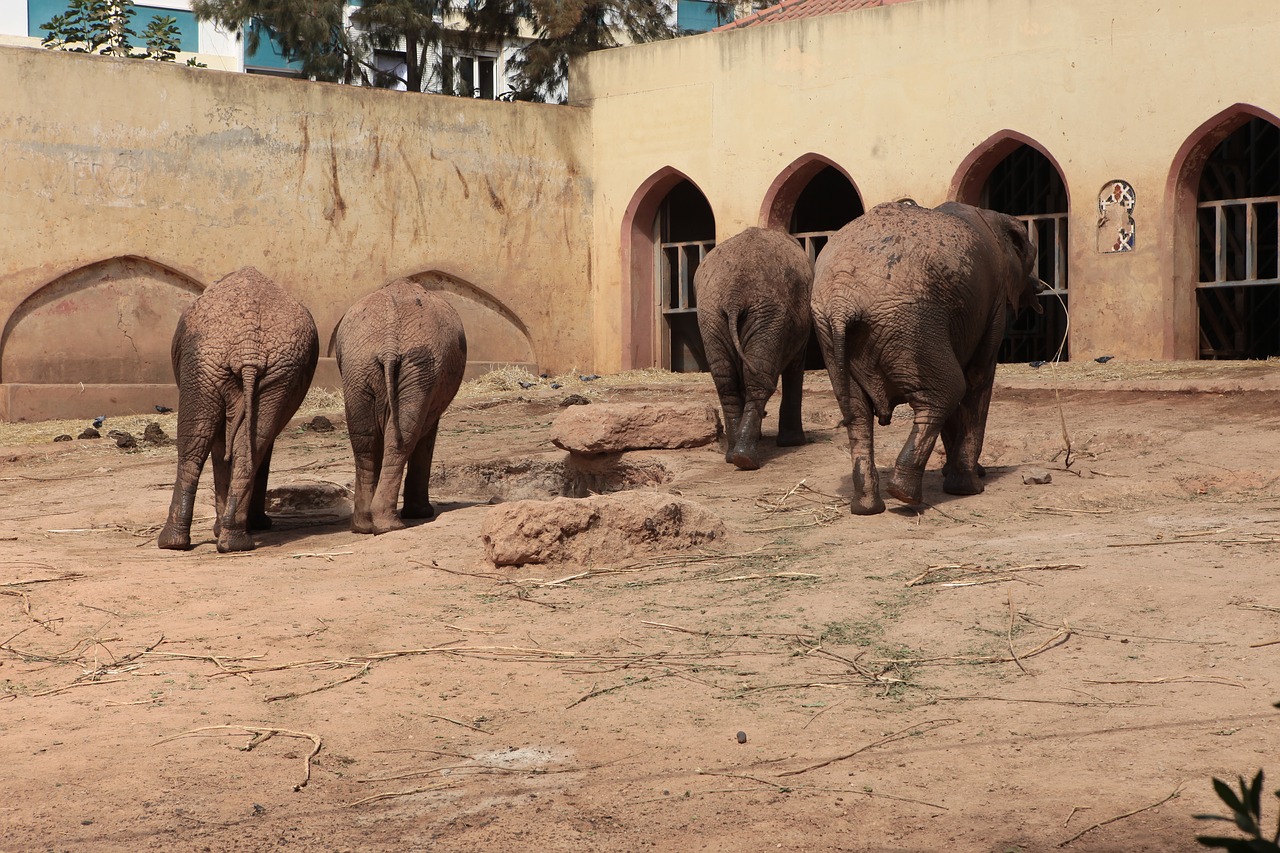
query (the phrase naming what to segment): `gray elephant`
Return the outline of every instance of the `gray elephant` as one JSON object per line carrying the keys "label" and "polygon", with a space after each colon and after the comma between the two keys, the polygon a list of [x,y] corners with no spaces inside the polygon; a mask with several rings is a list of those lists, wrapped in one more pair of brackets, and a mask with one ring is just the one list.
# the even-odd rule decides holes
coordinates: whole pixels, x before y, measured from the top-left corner
{"label": "gray elephant", "polygon": [[852,513],[871,514],[884,511],[873,454],[873,415],[886,426],[896,405],[908,402],[914,411],[913,428],[896,462],[887,489],[892,497],[909,504],[921,504],[923,471],[940,432],[946,453],[943,487],[948,494],[980,494],[985,471],[979,463],[999,347],[1005,329],[1006,306],[1040,308],[1036,292],[1042,284],[1034,273],[1036,253],[1022,222],[1013,217],[959,203],[946,203],[934,209],[894,203],[879,205],[832,236],[816,264],[812,306],[814,321],[829,374],[847,426],[853,470]]}
{"label": "gray elephant", "polygon": [[810,296],[813,279],[812,263],[797,240],[782,232],[751,227],[710,250],[694,275],[698,323],[708,363],[724,414],[727,437],[726,460],[747,471],[760,467],[758,446],[765,406],[782,379],[782,389],[777,446],[796,446],[806,442],[801,421],[801,407],[804,355],[810,332]]}
{"label": "gray elephant", "polygon": [[253,550],[249,529],[269,529],[271,522],[264,509],[270,460],[275,439],[299,407],[311,383],[318,357],[318,339],[315,324],[308,310],[258,270],[247,266],[209,287],[179,318],[172,345],[172,361],[179,392],[177,439],[178,464],[171,505],[157,544],[164,549],[189,549],[195,494],[205,461],[212,452],[216,508],[215,532],[218,552]]}
{"label": "gray elephant", "polygon": [[[403,518],[431,518],[436,513],[429,500],[429,480],[439,421],[459,388],[466,367],[467,347],[462,323],[455,309],[441,296],[408,279],[399,279],[362,299],[348,310],[336,330],[336,356],[342,377],[348,430],[356,463],[356,484],[352,530],[358,533],[381,533],[404,528]],[[402,514],[396,512],[402,480],[404,484],[404,506]]]}

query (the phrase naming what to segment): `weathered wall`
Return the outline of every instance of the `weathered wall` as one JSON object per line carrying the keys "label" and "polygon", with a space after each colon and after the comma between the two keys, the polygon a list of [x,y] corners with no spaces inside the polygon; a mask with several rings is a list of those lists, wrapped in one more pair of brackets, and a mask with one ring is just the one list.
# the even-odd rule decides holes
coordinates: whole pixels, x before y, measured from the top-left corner
{"label": "weathered wall", "polygon": [[[591,368],[590,217],[589,116],[581,109],[395,93],[17,48],[0,50],[0,272],[0,418],[145,410],[173,399],[167,353],[177,314],[202,288],[243,265],[254,265],[295,294],[314,314],[325,355],[341,313],[361,296],[399,276],[413,276],[446,292],[466,319],[472,367],[513,362],[556,371]],[[336,382],[336,371],[323,361],[317,381]]]}
{"label": "weathered wall", "polygon": [[[1274,72],[1280,25],[1272,0],[1225,0],[1210,4],[1138,0],[924,0],[794,22],[753,27],[590,55],[574,82],[575,102],[593,110],[597,327],[596,347],[603,369],[653,361],[652,282],[631,280],[634,260],[625,230],[637,208],[652,222],[652,207],[641,204],[645,189],[664,169],[676,169],[701,188],[713,208],[720,240],[762,221],[761,207],[769,187],[789,165],[810,152],[828,157],[851,176],[867,207],[905,195],[931,206],[949,198],[966,159],[1002,130],[1019,133],[1039,144],[1061,169],[1071,202],[1069,255],[1073,358],[1108,353],[1132,358],[1195,357],[1196,335],[1188,242],[1195,238],[1169,184],[1188,140],[1231,105],[1246,104],[1280,115],[1280,76]],[[1127,181],[1137,190],[1137,250],[1120,254],[1099,254],[1095,245],[1098,191],[1113,178]]]}

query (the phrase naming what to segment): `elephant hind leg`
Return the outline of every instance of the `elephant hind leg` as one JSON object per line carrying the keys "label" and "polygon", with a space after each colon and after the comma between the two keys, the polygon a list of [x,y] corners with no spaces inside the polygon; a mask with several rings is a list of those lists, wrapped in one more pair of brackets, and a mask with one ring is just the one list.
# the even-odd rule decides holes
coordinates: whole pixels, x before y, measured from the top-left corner
{"label": "elephant hind leg", "polygon": [[433,424],[419,440],[408,461],[404,487],[403,508],[400,517],[408,519],[431,519],[435,517],[436,511],[429,498],[429,485],[434,449],[438,432],[438,421]]}
{"label": "elephant hind leg", "polygon": [[940,382],[931,391],[929,397],[918,396],[910,401],[914,412],[913,424],[906,442],[895,463],[894,471],[887,488],[890,495],[907,504],[917,505],[922,503],[923,473],[943,426],[952,418],[965,390],[963,376],[958,364],[951,360],[949,366],[945,361],[935,365]]}
{"label": "elephant hind leg", "polygon": [[778,447],[802,446],[807,442],[802,423],[802,388],[804,376],[804,358],[805,352],[802,348],[796,358],[784,368],[781,378],[781,401],[779,415],[779,427],[776,443]]}
{"label": "elephant hind leg", "polygon": [[874,456],[874,424],[870,398],[851,382],[851,393],[847,393],[841,400],[847,428],[852,466],[852,479],[853,493],[850,506],[851,513],[857,515],[870,515],[884,512],[885,504],[879,493],[879,479]]}

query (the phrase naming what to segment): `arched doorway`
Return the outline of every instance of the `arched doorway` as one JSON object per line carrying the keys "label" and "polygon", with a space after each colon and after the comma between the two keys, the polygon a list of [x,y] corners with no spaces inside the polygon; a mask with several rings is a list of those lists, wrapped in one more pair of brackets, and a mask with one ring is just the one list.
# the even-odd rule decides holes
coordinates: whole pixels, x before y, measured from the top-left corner
{"label": "arched doorway", "polygon": [[[807,154],[794,162],[780,174],[766,194],[761,217],[765,227],[784,228],[802,243],[811,261],[816,259],[832,234],[865,212],[860,194],[849,176],[831,161],[817,154]],[[825,367],[815,332],[811,331],[805,357],[805,370],[819,370]]]}
{"label": "arched doorway", "polygon": [[657,254],[654,263],[656,295],[661,321],[658,325],[660,365],[676,372],[702,372],[708,369],[697,321],[697,301],[693,277],[702,260],[715,244],[715,221],[710,205],[700,190],[687,178],[674,185],[661,200],[653,225],[654,242]]}
{"label": "arched doorway", "polygon": [[1205,161],[1198,182],[1196,210],[1198,277],[1195,285],[1200,359],[1259,359],[1280,354],[1280,126],[1255,115],[1219,143]]}
{"label": "arched doorway", "polygon": [[1069,199],[1060,171],[1052,160],[1026,137],[1005,131],[981,146],[966,162],[954,194],[957,200],[1010,215],[1026,223],[1029,235],[1038,250],[1038,276],[1051,287],[1040,295],[1042,314],[1026,308],[1010,317],[998,358],[1000,362],[1050,361],[1062,347],[1062,360],[1069,358],[1068,342],[1064,340],[1067,330],[1067,297],[1068,277],[1067,254]]}

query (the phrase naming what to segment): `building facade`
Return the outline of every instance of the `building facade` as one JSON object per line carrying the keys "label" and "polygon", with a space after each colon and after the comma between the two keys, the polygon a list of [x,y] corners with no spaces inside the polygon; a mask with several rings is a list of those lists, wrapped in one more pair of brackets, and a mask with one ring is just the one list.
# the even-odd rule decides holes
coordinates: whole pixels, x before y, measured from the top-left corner
{"label": "building facade", "polygon": [[[0,418],[144,411],[172,389],[166,353],[178,312],[202,289],[240,266],[254,265],[295,293],[315,314],[325,355],[346,306],[395,277],[413,276],[456,302],[467,324],[473,372],[501,363],[551,371],[700,366],[692,275],[707,248],[752,224],[788,229],[816,255],[830,233],[877,203],[908,197],[928,206],[955,198],[1023,217],[1040,248],[1040,276],[1053,285],[1042,319],[1018,318],[1003,355],[1011,360],[1051,357],[1059,345],[1069,358],[1261,358],[1280,354],[1280,81],[1272,67],[1280,26],[1267,0],[1223,0],[1211,7],[1133,0],[1120,17],[1108,0],[909,0],[817,17],[798,17],[591,54],[573,71],[571,105],[509,104],[373,90],[20,48],[0,50],[0,255]],[[317,382],[337,382],[331,359],[325,358]]]}

